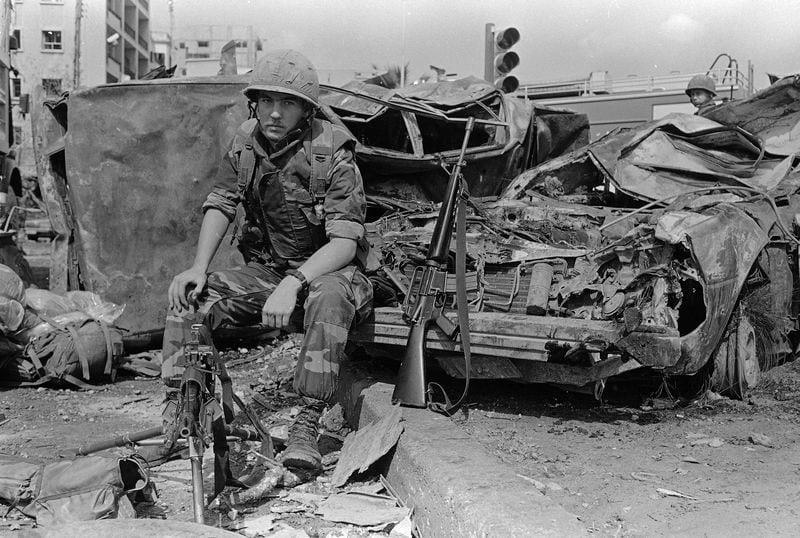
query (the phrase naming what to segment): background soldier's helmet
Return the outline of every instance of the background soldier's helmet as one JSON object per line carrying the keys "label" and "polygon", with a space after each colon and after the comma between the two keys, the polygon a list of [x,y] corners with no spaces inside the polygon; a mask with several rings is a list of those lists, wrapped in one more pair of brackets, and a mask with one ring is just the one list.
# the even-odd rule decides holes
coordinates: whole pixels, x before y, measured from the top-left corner
{"label": "background soldier's helmet", "polygon": [[685,91],[688,96],[691,91],[696,89],[708,91],[712,96],[716,96],[715,82],[712,78],[706,75],[699,74],[692,77]]}
{"label": "background soldier's helmet", "polygon": [[258,98],[257,91],[270,91],[290,94],[303,99],[315,107],[318,107],[319,89],[318,75],[314,67],[306,57],[294,50],[277,50],[266,53],[258,62],[252,72],[251,83],[242,91],[248,99],[255,102]]}

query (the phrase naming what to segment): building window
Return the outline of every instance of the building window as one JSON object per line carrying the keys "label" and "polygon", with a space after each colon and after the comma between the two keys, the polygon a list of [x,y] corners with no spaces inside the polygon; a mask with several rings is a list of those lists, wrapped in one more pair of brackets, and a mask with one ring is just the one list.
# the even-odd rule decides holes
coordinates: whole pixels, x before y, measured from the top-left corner
{"label": "building window", "polygon": [[62,50],[62,31],[47,30],[43,30],[42,33],[42,50]]}
{"label": "building window", "polygon": [[205,48],[209,47],[209,41],[198,41],[197,44],[197,46],[201,48]]}
{"label": "building window", "polygon": [[[21,34],[21,30],[19,29],[15,29],[13,30],[12,31],[12,42],[15,42],[16,46],[16,50],[21,51],[22,49]],[[15,50],[13,47],[10,49]]]}
{"label": "building window", "polygon": [[12,97],[17,98],[21,97],[21,79],[17,78],[13,78],[11,79],[12,87]]}
{"label": "building window", "polygon": [[62,82],[61,79],[42,79],[42,86],[44,91],[46,95],[51,96],[57,96],[61,94],[61,86]]}

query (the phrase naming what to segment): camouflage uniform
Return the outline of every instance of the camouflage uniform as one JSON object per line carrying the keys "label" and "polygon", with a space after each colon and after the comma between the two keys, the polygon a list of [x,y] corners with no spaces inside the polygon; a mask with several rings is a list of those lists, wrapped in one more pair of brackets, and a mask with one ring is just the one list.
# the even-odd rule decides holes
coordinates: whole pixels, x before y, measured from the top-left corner
{"label": "camouflage uniform", "polygon": [[[251,326],[260,323],[262,307],[270,294],[284,277],[286,270],[299,267],[330,238],[341,237],[363,242],[366,201],[361,177],[354,160],[352,139],[346,130],[314,118],[311,124],[287,137],[286,142],[268,154],[268,145],[253,119],[241,127],[218,171],[216,184],[202,207],[219,209],[233,222],[240,203],[244,206],[246,218],[240,234],[240,247],[247,263],[244,267],[214,272],[208,275],[207,288],[199,298],[196,310],[189,314],[168,313],[164,338],[162,376],[169,385],[180,377],[183,346],[192,323],[203,322],[210,328]],[[336,390],[339,367],[351,326],[370,312],[372,297],[372,285],[354,263],[339,270],[323,275],[309,283],[307,291],[300,293],[293,320],[303,313],[304,337],[294,378],[294,388],[301,395],[328,401]],[[312,167],[310,155],[316,156],[319,140],[325,140],[332,155],[323,199],[315,200],[309,189]],[[324,218],[315,209],[315,203],[324,203]],[[254,163],[254,171],[244,170],[245,162]],[[246,154],[254,151],[255,161]]]}

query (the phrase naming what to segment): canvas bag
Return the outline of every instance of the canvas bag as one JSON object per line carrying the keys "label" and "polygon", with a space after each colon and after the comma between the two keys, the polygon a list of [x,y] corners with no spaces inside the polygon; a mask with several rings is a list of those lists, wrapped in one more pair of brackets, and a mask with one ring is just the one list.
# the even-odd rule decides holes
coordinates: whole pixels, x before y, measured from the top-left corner
{"label": "canvas bag", "polygon": [[84,388],[92,388],[91,383],[96,383],[105,378],[114,379],[119,360],[123,354],[123,341],[119,329],[104,322],[92,319],[87,319],[78,322],[63,324],[52,322],[53,330],[33,338],[25,347],[23,356],[17,359],[17,369],[22,378],[18,386],[37,386],[49,383],[61,385],[69,384]]}
{"label": "canvas bag", "polygon": [[0,499],[28,516],[36,519],[37,526],[45,526],[91,520],[123,517],[135,517],[135,513],[126,494],[150,490],[149,469],[145,460],[135,453],[126,457],[86,456],[46,464],[8,456],[0,455]]}

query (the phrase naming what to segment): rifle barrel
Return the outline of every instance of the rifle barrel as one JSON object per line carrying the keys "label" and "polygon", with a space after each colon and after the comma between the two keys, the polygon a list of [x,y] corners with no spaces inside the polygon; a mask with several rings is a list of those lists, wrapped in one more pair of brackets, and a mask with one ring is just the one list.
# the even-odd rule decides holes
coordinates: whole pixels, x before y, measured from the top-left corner
{"label": "rifle barrel", "polygon": [[452,235],[454,213],[460,182],[459,178],[470,136],[475,122],[474,118],[470,117],[467,122],[458,162],[454,165],[450,175],[445,195],[434,229],[427,257],[428,262],[434,262],[440,266],[445,265],[449,252],[449,248]]}
{"label": "rifle barrel", "polygon": [[201,524],[205,524],[204,515],[205,504],[202,462],[203,456],[203,442],[199,437],[193,436],[188,439],[189,451],[189,456],[191,464],[193,495],[193,510],[195,522]]}
{"label": "rifle barrel", "polygon": [[163,426],[158,426],[141,431],[132,433],[128,433],[121,435],[109,440],[97,442],[92,444],[82,446],[76,449],[75,456],[84,456],[110,448],[127,446],[146,439],[154,438],[163,434]]}

